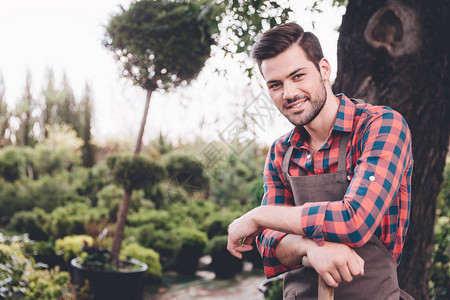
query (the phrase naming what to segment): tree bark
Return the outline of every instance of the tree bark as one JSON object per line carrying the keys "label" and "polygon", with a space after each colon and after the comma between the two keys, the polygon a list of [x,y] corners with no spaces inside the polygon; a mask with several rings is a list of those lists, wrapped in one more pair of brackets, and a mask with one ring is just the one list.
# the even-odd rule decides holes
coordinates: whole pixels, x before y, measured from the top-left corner
{"label": "tree bark", "polygon": [[117,266],[119,261],[119,256],[124,235],[124,230],[129,206],[131,199],[132,191],[125,190],[121,203],[118,214],[116,225],[116,229],[114,233],[113,243],[111,252],[112,258],[113,263]]}
{"label": "tree bark", "polygon": [[402,113],[411,128],[413,140],[414,170],[412,180],[412,192],[410,224],[403,252],[403,258],[398,270],[400,287],[408,292],[417,299],[428,299],[428,281],[430,270],[430,260],[433,249],[436,200],[443,179],[442,175],[449,143],[450,123],[449,45],[448,30],[450,26],[450,0],[422,0],[374,0],[370,1],[356,0],[349,0],[346,13],[343,17],[338,44],[338,65],[337,78],[333,88],[336,93],[342,92],[351,97],[364,99],[368,103],[387,105]]}
{"label": "tree bark", "polygon": [[146,101],[142,119],[140,129],[136,143],[134,154],[135,155],[139,154],[141,150],[142,146],[142,140],[147,119],[149,109],[150,101],[153,90],[147,90]]}
{"label": "tree bark", "polygon": [[[118,214],[118,218],[116,224],[116,229],[114,235],[113,244],[111,253],[113,262],[117,267],[119,260],[119,256],[123,239],[126,220],[129,207],[131,199],[132,191],[124,190],[124,196],[123,196]],[[134,154],[136,156],[141,152],[142,146],[142,140],[146,124],[149,108],[151,97],[153,90],[147,90],[146,100],[140,128],[135,147]]]}

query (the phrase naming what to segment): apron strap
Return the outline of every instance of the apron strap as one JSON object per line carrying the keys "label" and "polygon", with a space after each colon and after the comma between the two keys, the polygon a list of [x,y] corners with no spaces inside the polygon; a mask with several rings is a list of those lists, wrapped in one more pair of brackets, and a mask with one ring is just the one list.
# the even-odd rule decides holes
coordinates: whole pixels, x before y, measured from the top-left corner
{"label": "apron strap", "polygon": [[291,188],[290,181],[288,177],[289,168],[290,162],[292,155],[294,147],[291,144],[284,156],[282,164],[282,175],[288,187]]}
{"label": "apron strap", "polygon": [[[346,160],[347,158],[347,146],[350,139],[350,133],[346,132],[342,132],[340,137],[339,148],[338,169],[337,174],[338,172],[337,178],[338,182],[347,182]],[[294,148],[292,145],[290,145],[284,156],[282,164],[282,175],[288,187],[291,188],[289,177],[289,167],[293,152]]]}

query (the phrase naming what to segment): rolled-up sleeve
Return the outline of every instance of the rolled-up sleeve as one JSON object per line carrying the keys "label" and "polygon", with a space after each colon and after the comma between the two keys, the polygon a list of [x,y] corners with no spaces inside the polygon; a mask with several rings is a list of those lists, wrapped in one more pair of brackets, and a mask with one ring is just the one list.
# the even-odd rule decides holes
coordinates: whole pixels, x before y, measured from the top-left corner
{"label": "rolled-up sleeve", "polygon": [[[284,180],[280,174],[282,174],[280,167],[281,163],[278,162],[275,154],[277,151],[274,144],[271,148],[268,154],[265,165],[264,174],[264,194],[261,205],[274,205],[293,206],[294,204],[292,194],[290,190],[286,188]],[[279,275],[285,272],[296,268],[300,266],[289,267],[283,266],[276,256],[276,248],[281,239],[285,237],[286,233],[273,230],[266,228],[260,235],[257,240],[257,246],[263,260],[265,273],[267,278],[271,278]]]}

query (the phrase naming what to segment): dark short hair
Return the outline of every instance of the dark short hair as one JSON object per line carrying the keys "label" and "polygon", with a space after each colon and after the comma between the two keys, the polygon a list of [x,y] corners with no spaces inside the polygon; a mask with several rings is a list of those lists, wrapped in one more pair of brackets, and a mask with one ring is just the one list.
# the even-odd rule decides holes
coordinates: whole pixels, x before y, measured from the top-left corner
{"label": "dark short hair", "polygon": [[286,50],[293,45],[296,44],[304,51],[307,57],[316,67],[319,71],[319,63],[323,56],[322,48],[318,39],[312,32],[304,32],[302,27],[296,23],[292,22],[280,25],[279,25],[263,33],[263,34],[253,47],[252,52],[252,56],[257,62],[259,67],[263,60],[275,57]]}

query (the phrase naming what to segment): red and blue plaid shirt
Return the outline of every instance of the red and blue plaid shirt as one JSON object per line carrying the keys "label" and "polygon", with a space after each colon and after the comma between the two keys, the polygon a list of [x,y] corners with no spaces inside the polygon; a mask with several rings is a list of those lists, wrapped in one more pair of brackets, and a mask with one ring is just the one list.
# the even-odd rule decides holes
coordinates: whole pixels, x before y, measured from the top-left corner
{"label": "red and blue plaid shirt", "polygon": [[[276,205],[291,206],[295,205],[291,189],[287,186],[282,174],[282,163],[284,155],[291,143],[296,149],[290,161],[289,174],[298,177],[301,169],[312,175],[337,172],[340,132],[351,132],[350,141],[347,150],[346,168],[350,183],[343,200],[328,202],[305,203],[300,218],[305,236],[314,240],[320,245],[324,240],[334,242],[343,243],[351,247],[361,247],[375,234],[398,263],[400,262],[402,250],[409,222],[412,164],[411,134],[406,122],[400,114],[390,108],[368,104],[355,104],[344,95],[339,94],[340,104],[336,119],[327,142],[316,153],[313,165],[307,157],[310,153],[303,127],[296,127],[289,133],[276,140],[270,149],[266,161],[264,173],[264,188],[265,192],[261,205]],[[286,234],[269,229],[265,229],[256,241],[263,259],[266,276],[270,278],[300,266],[288,268],[281,264],[275,254],[276,246]]]}

